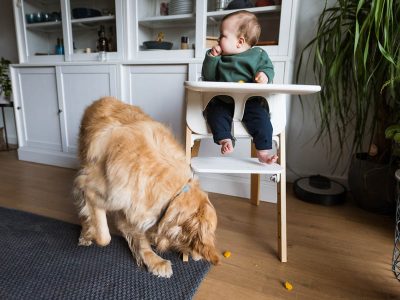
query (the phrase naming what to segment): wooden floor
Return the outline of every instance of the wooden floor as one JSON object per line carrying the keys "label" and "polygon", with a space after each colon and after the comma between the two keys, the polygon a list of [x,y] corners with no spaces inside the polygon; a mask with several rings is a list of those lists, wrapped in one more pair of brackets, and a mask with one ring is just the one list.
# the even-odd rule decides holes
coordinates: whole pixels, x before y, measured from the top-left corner
{"label": "wooden floor", "polygon": [[[364,211],[349,203],[335,207],[323,207],[296,200],[288,185],[288,263],[279,263],[276,254],[276,204],[263,203],[258,207],[250,205],[246,199],[210,194],[210,198],[217,210],[219,221],[217,232],[217,244],[220,251],[229,250],[233,253],[230,258],[222,258],[221,265],[213,267],[201,285],[194,299],[243,299],[247,300],[266,299],[400,299],[400,283],[391,271],[394,231],[394,221],[391,217],[372,214]],[[77,223],[77,216],[72,203],[71,188],[75,170],[54,167],[18,161],[14,150],[10,152],[0,152],[0,206],[18,209]],[[288,292],[283,286],[284,281],[289,281],[295,288]]]}

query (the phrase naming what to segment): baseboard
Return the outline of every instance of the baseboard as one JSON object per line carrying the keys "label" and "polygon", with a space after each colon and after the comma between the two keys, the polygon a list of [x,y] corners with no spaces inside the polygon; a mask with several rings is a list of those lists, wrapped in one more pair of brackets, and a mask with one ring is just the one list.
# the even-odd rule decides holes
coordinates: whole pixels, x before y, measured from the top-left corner
{"label": "baseboard", "polygon": [[19,147],[17,153],[18,151],[18,159],[26,161],[44,164],[62,167],[76,169],[80,166],[79,165],[78,160],[75,154],[56,152],[38,149],[34,149],[27,147]]}
{"label": "baseboard", "polygon": [[[199,177],[201,186],[205,191],[240,197],[249,198],[250,196],[250,175],[239,175],[203,174],[199,174],[198,177]],[[273,203],[277,203],[277,184],[273,182],[268,180],[266,176],[262,176],[260,182],[260,200]]]}

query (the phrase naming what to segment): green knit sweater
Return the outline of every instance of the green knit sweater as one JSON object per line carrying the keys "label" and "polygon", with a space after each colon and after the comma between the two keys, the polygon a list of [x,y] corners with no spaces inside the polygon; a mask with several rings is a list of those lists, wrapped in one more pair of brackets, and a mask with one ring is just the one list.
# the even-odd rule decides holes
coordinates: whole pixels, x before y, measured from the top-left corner
{"label": "green knit sweater", "polygon": [[208,51],[203,62],[202,72],[203,80],[206,81],[234,82],[243,81],[249,83],[254,82],[255,75],[260,71],[264,72],[268,78],[268,83],[272,83],[274,76],[274,70],[273,65],[267,53],[262,49],[258,47],[253,47],[239,54],[218,56],[215,57],[210,55]]}

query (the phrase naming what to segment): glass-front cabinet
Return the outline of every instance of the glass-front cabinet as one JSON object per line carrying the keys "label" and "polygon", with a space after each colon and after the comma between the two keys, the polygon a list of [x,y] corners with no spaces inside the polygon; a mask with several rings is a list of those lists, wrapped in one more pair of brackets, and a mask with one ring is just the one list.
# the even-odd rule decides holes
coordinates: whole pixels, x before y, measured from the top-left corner
{"label": "glass-front cabinet", "polygon": [[[128,11],[132,18],[128,20],[129,58],[155,58],[160,57],[167,58],[171,57],[180,58],[194,57],[199,58],[203,57],[205,50],[216,44],[218,39],[220,22],[223,17],[237,9],[239,1],[217,0],[206,0],[202,1],[188,0],[133,0]],[[268,47],[267,51],[273,55],[284,55],[288,48],[283,45],[288,42],[285,38],[289,34],[291,17],[290,10],[292,5],[290,0],[283,0],[288,7],[287,15],[283,14],[281,0],[253,0],[253,1],[242,1],[239,6],[256,14],[262,26],[262,32],[258,46]],[[248,6],[242,7],[247,2]],[[287,26],[282,26],[284,22]]]}
{"label": "glass-front cabinet", "polygon": [[[281,25],[281,0],[258,0],[256,1],[242,1],[243,3],[247,2],[249,4],[245,9],[255,14],[259,20],[262,30],[257,46],[268,46],[268,54],[279,54],[278,46],[281,44],[280,37],[285,35],[280,32],[280,29],[285,30]],[[243,4],[230,3],[234,1],[224,1],[208,0],[208,3],[206,15],[206,48],[209,48],[216,44],[219,34],[219,26],[222,18]]]}
{"label": "glass-front cabinet", "polygon": [[121,24],[116,20],[122,20],[122,1],[113,0],[14,0],[16,7],[17,34],[19,45],[24,45],[18,49],[21,62],[29,63],[85,60],[89,61],[98,60],[112,60],[121,59],[123,55]]}
{"label": "glass-front cabinet", "polygon": [[95,99],[107,95],[115,96],[123,101],[142,106],[154,118],[171,125],[176,136],[180,137],[185,133],[184,114],[185,92],[183,82],[187,80],[200,80],[202,64],[206,51],[218,42],[220,22],[224,16],[237,9],[245,9],[255,13],[261,24],[261,36],[258,45],[268,51],[275,68],[275,83],[291,83],[293,73],[295,21],[299,0],[104,0],[13,0],[18,47],[19,63],[10,67],[14,91],[15,113],[19,142],[19,159],[68,167],[76,166],[76,138],[83,109]]}
{"label": "glass-front cabinet", "polygon": [[134,57],[141,58],[152,57],[159,55],[166,57],[193,58],[196,36],[197,32],[196,27],[196,1],[192,0],[172,0],[168,1],[158,0],[135,0],[131,9],[132,14],[137,21],[132,26],[133,31],[132,48]]}
{"label": "glass-front cabinet", "polygon": [[13,0],[16,7],[15,13],[20,59],[24,63],[71,61],[129,61],[145,59],[159,60],[200,58],[204,56],[205,50],[213,46],[218,41],[220,21],[224,16],[240,7],[256,14],[262,26],[262,32],[258,45],[264,47],[270,55],[288,56],[290,31],[293,35],[292,21],[295,17],[293,7],[296,0],[253,0],[249,1],[209,0],[70,0]]}

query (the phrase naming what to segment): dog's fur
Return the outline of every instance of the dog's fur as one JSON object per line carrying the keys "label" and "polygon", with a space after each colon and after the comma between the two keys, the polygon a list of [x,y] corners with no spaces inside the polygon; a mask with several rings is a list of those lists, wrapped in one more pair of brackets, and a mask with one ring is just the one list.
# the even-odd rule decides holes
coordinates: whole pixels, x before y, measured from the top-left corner
{"label": "dog's fur", "polygon": [[200,188],[197,180],[193,179],[190,167],[186,160],[184,151],[168,129],[163,125],[153,120],[139,108],[122,102],[114,98],[107,97],[97,101],[87,108],[82,119],[79,138],[79,155],[81,166],[74,183],[74,193],[82,223],[82,231],[78,244],[88,246],[94,241],[101,246],[107,245],[111,240],[105,212],[113,212],[116,218],[116,225],[126,239],[138,265],[144,264],[151,273],[163,277],[169,277],[173,274],[170,261],[162,259],[152,250],[151,245],[155,245],[158,251],[175,250],[185,254],[191,254],[194,259],[205,259],[216,265],[219,260],[214,241],[217,219],[215,210],[207,196]]}

